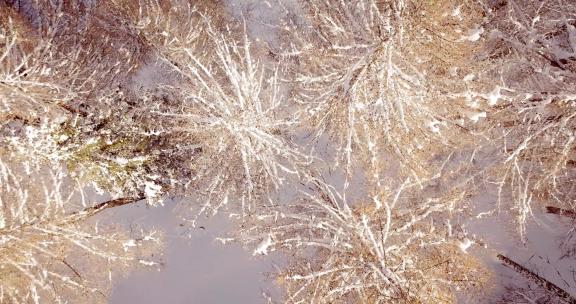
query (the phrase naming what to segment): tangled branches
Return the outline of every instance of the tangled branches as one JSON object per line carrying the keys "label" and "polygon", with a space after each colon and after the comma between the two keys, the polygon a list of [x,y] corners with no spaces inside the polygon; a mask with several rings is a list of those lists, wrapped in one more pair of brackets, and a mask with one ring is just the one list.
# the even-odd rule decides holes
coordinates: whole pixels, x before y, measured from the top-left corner
{"label": "tangled branches", "polygon": [[89,298],[96,302],[105,302],[112,278],[139,264],[143,266],[159,265],[149,255],[158,249],[160,237],[156,231],[133,231],[129,234],[120,227],[90,223],[88,219],[108,208],[107,204],[92,206],[85,198],[83,191],[67,178],[63,169],[45,162],[30,160],[23,156],[3,148],[0,152],[0,273],[3,279],[0,285],[0,302],[19,303],[40,303],[49,302],[60,303]]}
{"label": "tangled branches", "polygon": [[279,273],[279,281],[286,289],[286,298],[289,303],[308,301],[323,303],[347,302],[388,303],[451,303],[454,299],[455,288],[481,286],[486,279],[486,274],[481,268],[479,263],[465,253],[468,243],[459,241],[449,225],[450,213],[457,210],[456,204],[464,198],[459,194],[449,194],[442,197],[422,199],[403,193],[416,185],[406,181],[395,191],[374,197],[374,203],[369,206],[360,204],[349,205],[333,187],[315,180],[313,191],[305,194],[304,199],[287,206],[278,206],[253,219],[239,234],[239,240],[250,247],[255,247],[254,255],[276,251],[285,252],[290,256],[289,265]]}
{"label": "tangled branches", "polygon": [[[453,86],[462,86],[459,79],[451,77],[468,70],[465,61],[474,47],[473,43],[458,33],[469,29],[478,18],[474,13],[474,3],[466,2],[457,6],[450,2],[443,4],[437,2],[387,1],[364,0],[351,2],[314,0],[302,2],[304,9],[308,14],[308,19],[299,22],[295,20],[287,26],[289,43],[279,55],[292,59],[296,66],[294,70],[299,100],[305,104],[307,114],[311,117],[317,139],[327,132],[334,141],[337,148],[337,159],[345,164],[349,173],[354,159],[365,160],[374,167],[382,167],[374,161],[383,150],[401,163],[402,170],[417,179],[424,179],[432,173],[426,163],[430,156],[439,152],[444,145],[452,146],[456,144],[456,134],[462,133],[464,122],[459,122],[468,106],[449,97],[447,93],[454,90]],[[458,9],[458,15],[445,12]]]}

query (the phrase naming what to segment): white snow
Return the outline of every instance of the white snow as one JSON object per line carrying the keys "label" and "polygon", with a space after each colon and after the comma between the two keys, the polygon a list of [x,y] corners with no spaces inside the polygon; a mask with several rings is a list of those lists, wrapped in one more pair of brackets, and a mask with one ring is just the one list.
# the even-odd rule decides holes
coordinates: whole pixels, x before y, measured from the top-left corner
{"label": "white snow", "polygon": [[462,5],[460,5],[454,9],[451,13],[451,16],[461,21],[463,20],[463,18],[461,14],[461,9]]}
{"label": "white snow", "polygon": [[430,121],[426,123],[426,126],[431,132],[436,133],[440,133],[440,128],[437,126],[441,123],[439,121],[435,120],[434,121]]}
{"label": "white snow", "polygon": [[468,74],[462,79],[466,82],[467,82],[471,81],[475,79],[475,75],[473,74]]}
{"label": "white snow", "polygon": [[463,40],[467,40],[473,42],[474,42],[480,39],[481,36],[484,32],[484,28],[480,26],[474,29],[469,30],[466,36],[462,36],[461,39]]}
{"label": "white snow", "polygon": [[272,240],[270,235],[267,236],[267,237],[263,239],[254,251],[253,254],[254,256],[259,255],[267,255],[268,253],[268,249],[272,244]]}
{"label": "white snow", "polygon": [[493,106],[497,104],[498,100],[502,97],[501,92],[501,88],[498,86],[496,86],[494,90],[486,95],[485,97],[489,106]]}
{"label": "white snow", "polygon": [[478,112],[468,111],[464,112],[464,113],[471,121],[475,123],[479,121],[480,118],[486,118],[486,112],[482,111]]}
{"label": "white snow", "polygon": [[161,186],[154,183],[155,182],[149,182],[149,181],[145,183],[145,187],[144,192],[145,190],[145,195],[150,198],[156,197],[160,195],[161,191]]}
{"label": "white snow", "polygon": [[146,266],[153,266],[159,264],[157,263],[152,261],[144,260],[139,260],[139,264],[140,263]]}
{"label": "white snow", "polygon": [[124,242],[123,244],[123,248],[126,253],[128,251],[130,247],[136,247],[136,243],[135,240],[131,239],[129,240]]}
{"label": "white snow", "polygon": [[41,75],[46,76],[50,75],[51,71],[51,68],[43,67],[41,71]]}
{"label": "white snow", "polygon": [[461,6],[459,6],[453,10],[451,14],[452,17],[455,17],[460,16],[461,10]]}
{"label": "white snow", "polygon": [[216,238],[215,240],[219,242],[223,245],[225,245],[229,243],[233,242],[236,240],[233,238]]}
{"label": "white snow", "polygon": [[460,242],[459,245],[460,249],[465,253],[467,253],[468,248],[472,246],[474,243],[474,242],[467,238]]}
{"label": "white snow", "polygon": [[576,54],[576,27],[569,23],[566,24],[569,36],[569,42],[571,46],[572,50],[572,52]]}
{"label": "white snow", "polygon": [[475,97],[476,97],[476,95],[469,91],[468,91],[464,93],[465,100],[465,104],[470,107],[473,108],[479,108],[479,104]]}

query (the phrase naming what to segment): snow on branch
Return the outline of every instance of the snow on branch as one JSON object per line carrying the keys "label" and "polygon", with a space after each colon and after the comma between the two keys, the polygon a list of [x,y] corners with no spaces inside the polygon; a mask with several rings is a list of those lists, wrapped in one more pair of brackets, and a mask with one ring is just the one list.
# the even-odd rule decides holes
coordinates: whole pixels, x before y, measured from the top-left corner
{"label": "snow on branch", "polygon": [[313,191],[303,193],[303,198],[289,205],[269,208],[266,212],[247,220],[234,239],[250,247],[255,247],[254,255],[267,254],[278,251],[287,254],[290,263],[279,272],[279,281],[286,289],[286,302],[312,301],[323,303],[367,301],[373,303],[408,302],[450,302],[454,300],[456,288],[480,287],[486,279],[486,274],[475,259],[467,254],[460,243],[443,223],[449,216],[450,201],[461,202],[462,196],[453,194],[435,198],[424,199],[413,196],[411,189],[415,187],[416,183],[403,184],[397,192],[383,193],[378,197],[382,205],[349,203],[332,187],[316,179],[312,184]]}
{"label": "snow on branch", "polygon": [[0,302],[17,303],[33,303],[90,301],[96,303],[105,303],[111,284],[112,276],[123,275],[127,270],[136,266],[159,266],[158,260],[152,256],[159,250],[161,237],[157,231],[146,231],[134,229],[129,233],[121,226],[95,224],[91,218],[110,207],[133,202],[139,198],[124,198],[93,205],[87,201],[82,189],[66,175],[66,170],[62,167],[41,159],[32,159],[3,147],[0,151],[0,278]]}
{"label": "snow on branch", "polygon": [[508,201],[517,214],[520,233],[524,237],[526,224],[532,213],[533,201],[543,201],[568,210],[574,210],[574,189],[571,185],[576,175],[575,159],[576,105],[576,22],[576,5],[562,1],[547,1],[537,2],[521,1],[505,1],[500,4],[486,3],[489,14],[486,24],[487,38],[484,48],[477,55],[478,59],[486,63],[486,68],[475,81],[482,82],[498,82],[496,91],[491,95],[498,97],[498,102],[493,102],[487,111],[488,121],[477,131],[490,139],[488,145],[498,145],[503,154],[500,164],[491,170],[491,180],[499,185],[499,202]]}
{"label": "snow on branch", "polygon": [[[280,84],[282,70],[274,64],[262,62],[262,58],[254,54],[254,41],[248,37],[243,24],[231,24],[218,31],[216,21],[202,11],[191,8],[185,10],[187,22],[181,24],[165,21],[168,27],[160,35],[164,42],[158,46],[159,58],[176,76],[176,80],[161,89],[171,102],[150,105],[154,120],[168,127],[169,132],[181,135],[173,140],[185,140],[196,146],[196,157],[185,164],[195,174],[187,183],[187,191],[202,195],[202,206],[197,214],[213,214],[232,201],[242,214],[253,213],[257,205],[291,178],[299,177],[301,168],[308,162],[308,157],[297,149],[291,140],[294,130],[299,126],[300,118],[287,93]],[[166,14],[165,19],[173,15]]]}
{"label": "snow on branch", "polygon": [[[469,57],[475,47],[475,41],[463,40],[460,33],[474,27],[479,20],[475,4],[471,1],[454,1],[418,3],[400,0],[388,1],[363,0],[357,1],[334,1],[312,0],[301,2],[307,16],[304,21],[288,20],[284,36],[287,42],[277,55],[288,60],[291,64],[299,99],[306,107],[318,139],[326,134],[336,143],[338,164],[343,163],[350,174],[353,160],[365,160],[375,166],[374,161],[383,150],[402,164],[402,170],[417,179],[425,179],[436,172],[425,164],[428,158],[441,150],[441,146],[454,146],[466,129],[466,125],[479,119],[466,118],[476,110],[466,103],[464,99],[450,94],[465,90],[467,84],[461,80],[470,70]],[[456,15],[447,13],[458,10]]]}

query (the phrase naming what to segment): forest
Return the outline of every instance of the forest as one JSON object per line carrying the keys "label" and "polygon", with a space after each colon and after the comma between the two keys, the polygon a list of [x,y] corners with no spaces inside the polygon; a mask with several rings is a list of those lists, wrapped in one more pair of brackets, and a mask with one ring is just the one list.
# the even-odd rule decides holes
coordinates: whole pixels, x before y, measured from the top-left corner
{"label": "forest", "polygon": [[271,263],[270,256],[279,258],[271,273],[261,274],[278,292],[263,292],[260,303],[576,303],[576,2],[572,0],[0,0],[0,304],[41,303],[108,303],[116,283],[137,274],[164,270],[167,236],[162,226],[146,225],[138,220],[122,221],[119,210],[141,204],[150,215],[170,209],[184,238],[206,227],[216,217],[223,217],[231,228],[213,241],[222,246],[240,246],[253,259]]}

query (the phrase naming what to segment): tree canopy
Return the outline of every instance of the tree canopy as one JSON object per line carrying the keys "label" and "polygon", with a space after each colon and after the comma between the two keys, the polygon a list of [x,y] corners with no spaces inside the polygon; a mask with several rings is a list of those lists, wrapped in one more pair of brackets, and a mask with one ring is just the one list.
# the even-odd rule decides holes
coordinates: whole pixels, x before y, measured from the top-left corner
{"label": "tree canopy", "polygon": [[[194,230],[199,220],[226,211],[235,229],[219,240],[241,244],[257,258],[276,251],[287,259],[274,275],[285,303],[452,303],[476,297],[472,302],[575,302],[576,279],[563,285],[497,251],[501,249],[471,229],[473,219],[508,220],[512,238],[527,247],[528,229],[545,212],[556,220],[562,260],[576,257],[576,5],[570,1],[492,0],[296,0],[242,1],[240,7],[223,0],[0,1],[0,303],[106,303],[114,279],[135,268],[162,268],[162,231],[122,225],[106,219],[118,208],[144,200],[152,212],[177,198],[185,228]],[[532,290],[511,287],[504,291],[490,291],[499,278],[489,258],[497,259],[535,286]]]}

